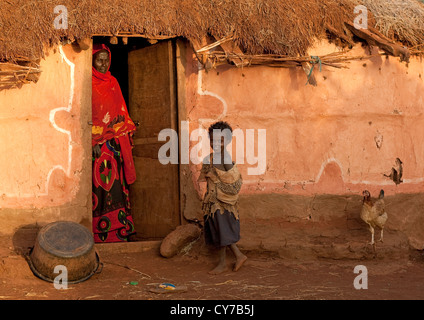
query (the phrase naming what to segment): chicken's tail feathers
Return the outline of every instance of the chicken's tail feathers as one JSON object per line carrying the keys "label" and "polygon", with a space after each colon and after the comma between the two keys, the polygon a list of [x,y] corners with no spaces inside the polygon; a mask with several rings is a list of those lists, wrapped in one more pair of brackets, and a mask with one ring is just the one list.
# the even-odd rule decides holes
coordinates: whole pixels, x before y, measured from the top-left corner
{"label": "chicken's tail feathers", "polygon": [[383,199],[384,197],[384,190],[382,189],[380,190],[379,199]]}

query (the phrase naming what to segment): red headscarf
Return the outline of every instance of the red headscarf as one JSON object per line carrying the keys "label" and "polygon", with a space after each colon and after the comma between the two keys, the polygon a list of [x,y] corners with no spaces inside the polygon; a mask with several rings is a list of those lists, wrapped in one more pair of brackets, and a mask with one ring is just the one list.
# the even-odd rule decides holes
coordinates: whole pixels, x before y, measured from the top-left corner
{"label": "red headscarf", "polygon": [[[109,70],[104,74],[92,67],[92,120],[93,124],[92,131],[92,145],[101,144],[115,137],[119,137],[135,131],[136,127],[129,115],[126,104],[121,91],[120,87],[116,78],[112,76]],[[111,53],[108,47],[103,44],[95,44],[93,47],[93,55],[99,51],[106,50],[109,55],[109,60],[111,60]]]}
{"label": "red headscarf", "polygon": [[[117,138],[119,141],[124,162],[124,170],[127,182],[129,184],[133,183],[136,177],[129,134],[135,131],[136,127],[129,115],[126,104],[121,91],[120,87],[116,78],[112,76],[109,70],[104,74],[92,67],[92,120],[93,124],[92,129],[92,145],[101,144],[113,138]],[[109,61],[111,61],[111,53],[108,47],[103,44],[95,44],[93,47],[93,55],[99,51],[106,50],[109,55]]]}

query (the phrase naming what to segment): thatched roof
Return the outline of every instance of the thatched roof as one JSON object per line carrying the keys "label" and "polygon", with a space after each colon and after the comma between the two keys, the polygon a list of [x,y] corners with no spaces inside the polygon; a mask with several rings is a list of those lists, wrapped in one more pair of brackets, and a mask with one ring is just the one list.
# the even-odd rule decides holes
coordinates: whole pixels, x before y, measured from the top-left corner
{"label": "thatched roof", "polygon": [[[409,46],[416,46],[424,43],[424,5],[417,0],[247,0],[105,0],[101,1],[95,0],[1,0],[0,13],[0,60],[12,60],[22,57],[33,59],[42,57],[45,49],[58,43],[64,39],[74,40],[89,37],[95,34],[115,34],[119,32],[127,32],[144,35],[154,38],[158,36],[181,36],[191,40],[198,40],[209,33],[220,39],[232,33],[234,40],[245,53],[252,54],[270,53],[293,56],[304,55],[315,39],[328,37],[344,39],[340,42],[348,43],[353,39],[353,35],[346,27],[344,22],[353,20],[355,16],[353,7],[358,4],[366,5],[370,13],[370,25],[376,27],[386,36]],[[68,30],[58,30],[54,28],[53,21],[58,15],[53,12],[56,5],[65,5],[68,10]]]}

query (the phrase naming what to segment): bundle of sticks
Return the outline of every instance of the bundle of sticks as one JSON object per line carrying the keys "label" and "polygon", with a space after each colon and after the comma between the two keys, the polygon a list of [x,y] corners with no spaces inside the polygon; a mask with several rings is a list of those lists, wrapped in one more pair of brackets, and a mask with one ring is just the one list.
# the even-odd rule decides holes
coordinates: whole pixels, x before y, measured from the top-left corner
{"label": "bundle of sticks", "polygon": [[302,67],[303,63],[308,63],[312,64],[319,63],[322,65],[338,68],[348,68],[343,64],[349,61],[367,59],[375,55],[348,56],[346,55],[347,51],[336,52],[317,57],[306,56],[300,57],[292,57],[268,54],[264,55],[252,55],[220,51],[212,51],[214,52],[202,53],[207,56],[205,57],[212,62],[212,67],[230,63],[235,65],[238,67],[262,65],[273,67],[282,67],[286,68],[297,67]]}
{"label": "bundle of sticks", "polygon": [[22,59],[16,62],[18,63],[0,62],[0,90],[7,89],[16,88],[20,88],[23,84],[31,82],[37,82],[39,78],[41,72],[40,67],[37,62]]}

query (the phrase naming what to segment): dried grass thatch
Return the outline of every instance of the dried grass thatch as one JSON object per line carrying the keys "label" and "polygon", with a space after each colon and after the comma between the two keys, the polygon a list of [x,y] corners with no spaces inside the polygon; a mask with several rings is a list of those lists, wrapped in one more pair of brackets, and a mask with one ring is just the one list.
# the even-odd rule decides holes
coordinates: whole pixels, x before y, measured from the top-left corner
{"label": "dried grass thatch", "polygon": [[402,42],[411,46],[416,46],[424,43],[424,5],[417,1],[393,0],[362,0],[362,3],[373,13],[375,20],[375,27],[379,29],[384,35],[392,39]]}
{"label": "dried grass thatch", "polygon": [[[375,19],[375,26],[387,36],[410,45],[416,45],[424,40],[424,6],[416,0],[240,0],[104,0],[100,2],[93,0],[64,0],[59,2],[51,0],[2,0],[0,11],[0,60],[12,61],[19,56],[26,56],[30,60],[42,57],[45,48],[58,44],[63,39],[75,40],[90,37],[94,34],[114,34],[121,32],[140,34],[154,38],[160,36],[181,36],[191,40],[198,40],[208,34],[221,38],[232,34],[235,41],[246,54],[262,54],[266,53],[293,56],[303,56],[316,38],[328,37],[329,30],[348,43],[352,40],[352,36],[345,28],[344,21],[354,21],[353,7],[361,2],[368,6]],[[60,3],[68,8],[68,30],[56,30],[52,24],[55,18],[54,7]]]}

